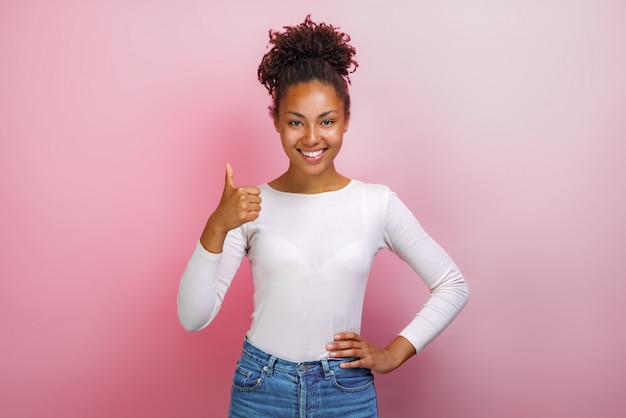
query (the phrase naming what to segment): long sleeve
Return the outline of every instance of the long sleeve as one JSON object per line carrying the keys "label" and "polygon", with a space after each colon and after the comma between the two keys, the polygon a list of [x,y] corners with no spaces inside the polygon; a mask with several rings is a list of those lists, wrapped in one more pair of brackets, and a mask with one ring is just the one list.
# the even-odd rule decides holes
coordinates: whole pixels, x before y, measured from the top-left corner
{"label": "long sleeve", "polygon": [[469,294],[467,283],[456,265],[443,248],[428,235],[411,212],[399,199],[395,194],[391,193],[389,199],[385,219],[385,244],[402,259],[410,265],[426,284],[431,291],[431,295],[425,304],[415,317],[400,334],[413,344],[418,353],[446,328],[457,315],[467,302]]}
{"label": "long sleeve", "polygon": [[178,317],[181,324],[187,331],[196,331],[204,328],[213,320],[218,313],[225,296],[246,252],[246,240],[242,227],[229,232],[225,241],[223,252],[219,254],[209,253],[198,241],[180,282],[177,299]]}

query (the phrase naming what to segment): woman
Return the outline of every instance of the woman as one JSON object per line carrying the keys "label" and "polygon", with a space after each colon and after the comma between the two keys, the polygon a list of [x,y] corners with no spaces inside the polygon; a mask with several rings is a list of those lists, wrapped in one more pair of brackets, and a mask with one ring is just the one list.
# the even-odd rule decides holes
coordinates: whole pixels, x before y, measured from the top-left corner
{"label": "woman", "polygon": [[[244,341],[243,352],[234,374],[229,417],[299,417],[319,416],[378,417],[378,410],[372,372],[386,373],[395,369],[433,340],[455,317],[467,301],[467,285],[458,269],[443,249],[427,235],[413,215],[388,187],[350,179],[337,172],[334,163],[350,120],[349,74],[357,68],[349,36],[330,25],[314,23],[308,16],[302,24],[284,28],[284,32],[270,31],[271,50],[264,56],[258,70],[259,79],[272,97],[271,115],[289,161],[288,169],[279,177],[258,187],[235,187],[233,169],[227,163],[225,185],[221,201],[209,219],[181,280],[178,297],[179,319],[186,330],[198,330],[207,326],[216,315],[226,292],[244,256],[249,258],[255,287],[253,321]],[[431,290],[431,296],[416,316],[386,348],[379,348],[359,335],[366,282],[375,254],[384,247],[390,249],[411,266]]]}

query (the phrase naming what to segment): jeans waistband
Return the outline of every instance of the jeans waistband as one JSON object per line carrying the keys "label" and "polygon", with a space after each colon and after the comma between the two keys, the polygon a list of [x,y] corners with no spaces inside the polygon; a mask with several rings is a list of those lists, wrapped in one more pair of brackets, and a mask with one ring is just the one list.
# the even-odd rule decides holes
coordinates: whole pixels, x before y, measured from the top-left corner
{"label": "jeans waistband", "polygon": [[313,361],[308,361],[297,363],[281,359],[265,352],[251,344],[246,337],[243,344],[242,356],[263,365],[264,372],[270,377],[275,370],[299,375],[319,373],[324,375],[328,380],[341,363],[357,359],[352,357],[335,359],[331,358]]}

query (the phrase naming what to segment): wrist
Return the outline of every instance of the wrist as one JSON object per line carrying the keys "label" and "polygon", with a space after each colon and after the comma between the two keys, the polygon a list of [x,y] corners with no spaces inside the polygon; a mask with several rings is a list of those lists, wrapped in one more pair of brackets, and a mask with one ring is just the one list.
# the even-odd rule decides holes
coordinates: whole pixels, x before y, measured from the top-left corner
{"label": "wrist", "polygon": [[222,228],[215,224],[209,219],[206,225],[200,238],[200,242],[203,247],[208,251],[212,253],[222,253],[223,246],[228,230]]}
{"label": "wrist", "polygon": [[389,359],[389,363],[391,367],[389,371],[394,370],[399,367],[416,353],[415,347],[405,338],[401,336],[398,336],[384,349],[387,353]]}

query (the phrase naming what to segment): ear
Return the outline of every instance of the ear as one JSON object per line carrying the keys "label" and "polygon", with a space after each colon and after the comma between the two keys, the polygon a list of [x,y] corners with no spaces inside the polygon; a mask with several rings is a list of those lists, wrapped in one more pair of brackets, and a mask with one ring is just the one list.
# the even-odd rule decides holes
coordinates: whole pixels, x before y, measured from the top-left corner
{"label": "ear", "polygon": [[273,120],[275,129],[278,133],[280,132],[279,127],[279,121],[277,116],[274,116]]}
{"label": "ear", "polygon": [[349,126],[349,122],[350,120],[348,116],[344,122],[344,129],[343,131],[344,133],[347,132]]}

